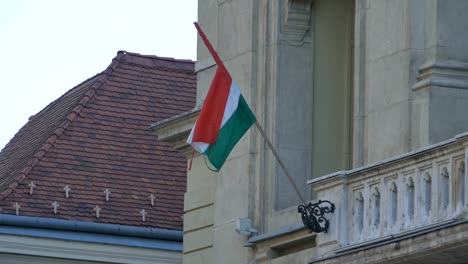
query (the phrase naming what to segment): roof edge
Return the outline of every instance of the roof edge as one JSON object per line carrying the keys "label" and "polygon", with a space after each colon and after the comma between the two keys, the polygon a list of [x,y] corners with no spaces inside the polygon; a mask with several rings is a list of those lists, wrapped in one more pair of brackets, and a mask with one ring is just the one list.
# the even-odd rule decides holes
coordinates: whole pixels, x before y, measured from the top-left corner
{"label": "roof edge", "polygon": [[141,57],[148,58],[163,60],[176,62],[189,63],[194,64],[197,62],[189,59],[179,59],[171,57],[164,57],[153,55],[149,55],[132,52],[130,52],[123,50],[119,50],[117,54],[128,54],[128,55]]}
{"label": "roof edge", "polygon": [[201,108],[201,107],[198,106],[193,109],[170,117],[156,122],[152,124],[147,128],[151,129],[155,129],[159,127],[163,126],[177,119],[180,119],[191,115],[200,112]]}
{"label": "roof edge", "polygon": [[[97,89],[104,84],[105,80],[109,75],[117,66],[121,57],[125,54],[118,52],[116,57],[112,61],[110,65],[102,72],[94,76],[101,75],[89,85],[89,89],[74,108],[73,108],[65,119],[54,131],[47,139],[43,145],[33,154],[31,159],[26,164],[18,174],[18,175],[14,177],[12,181],[6,189],[0,193],[0,200],[3,200],[16,189],[19,184],[26,178],[28,174],[48,151],[50,150],[56,140],[67,128],[79,114],[84,107],[95,94]],[[74,87],[75,88],[87,81],[85,81]]]}
{"label": "roof edge", "polygon": [[78,232],[84,232],[132,237],[158,239],[179,242],[183,242],[183,232],[174,230],[145,227],[139,227],[124,225],[100,223],[58,219],[37,217],[10,215],[0,214],[0,225],[33,228],[37,228],[53,230],[71,231]]}

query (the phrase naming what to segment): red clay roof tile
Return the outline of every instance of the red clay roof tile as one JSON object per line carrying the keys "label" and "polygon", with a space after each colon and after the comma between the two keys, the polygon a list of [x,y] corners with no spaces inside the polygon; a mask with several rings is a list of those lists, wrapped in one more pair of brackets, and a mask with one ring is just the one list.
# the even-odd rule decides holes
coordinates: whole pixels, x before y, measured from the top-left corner
{"label": "red clay roof tile", "polygon": [[[0,205],[4,214],[16,214],[15,209],[12,205],[17,202],[21,205],[20,215],[67,219],[74,220],[161,228],[177,230],[182,230],[183,195],[186,187],[186,159],[165,142],[158,142],[148,127],[155,122],[192,109],[195,105],[196,81],[193,62],[119,51],[109,67],[103,72],[87,80],[69,91],[31,118],[0,153]],[[60,204],[55,215],[52,204],[55,200]],[[144,223],[140,212],[143,208],[148,213]],[[110,201],[105,200],[105,188],[110,190]],[[101,207],[100,218],[96,218],[95,206]],[[65,197],[65,185],[70,187],[69,198]],[[151,204],[150,194],[156,195],[154,207]],[[35,185],[32,196],[29,185],[32,181]]]}

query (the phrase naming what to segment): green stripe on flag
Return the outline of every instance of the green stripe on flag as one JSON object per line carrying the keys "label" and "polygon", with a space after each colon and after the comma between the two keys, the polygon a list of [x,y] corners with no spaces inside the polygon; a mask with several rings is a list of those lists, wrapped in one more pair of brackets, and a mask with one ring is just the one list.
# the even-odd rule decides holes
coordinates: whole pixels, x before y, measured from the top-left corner
{"label": "green stripe on flag", "polygon": [[204,153],[208,158],[212,165],[218,170],[222,167],[229,154],[236,144],[250,127],[256,120],[255,116],[251,111],[244,99],[242,95],[239,98],[238,107],[231,117],[224,125],[220,130],[218,136],[216,143],[210,146]]}

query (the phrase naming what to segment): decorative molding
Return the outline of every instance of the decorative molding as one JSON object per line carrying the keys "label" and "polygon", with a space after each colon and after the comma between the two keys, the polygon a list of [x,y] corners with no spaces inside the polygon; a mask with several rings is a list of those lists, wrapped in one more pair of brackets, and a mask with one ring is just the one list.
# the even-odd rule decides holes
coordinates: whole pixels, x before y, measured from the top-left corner
{"label": "decorative molding", "polygon": [[414,188],[414,181],[412,177],[409,177],[407,183],[406,182],[407,187],[412,188]]}
{"label": "decorative molding", "polygon": [[426,172],[424,175],[423,180],[426,182],[431,182],[432,180],[431,176],[429,172]]}
{"label": "decorative molding", "polygon": [[377,186],[373,188],[372,196],[375,197],[380,197],[380,192],[378,187]]}
{"label": "decorative molding", "polygon": [[355,199],[355,200],[360,202],[364,201],[364,199],[361,191],[357,192]]}
{"label": "decorative molding", "polygon": [[[383,245],[390,243],[394,241],[400,241],[404,239],[412,238],[416,236],[426,234],[449,227],[456,226],[454,225],[460,224],[459,220],[455,219],[448,219],[450,220],[440,221],[423,227],[417,228],[407,232],[403,232],[399,234],[384,236],[364,242],[358,244],[344,245],[335,250],[335,253],[338,254],[343,255],[352,253],[358,248],[376,248]],[[321,258],[324,259],[329,259],[337,256],[338,255],[331,256],[333,257]],[[426,240],[420,240],[423,241],[428,241]]]}
{"label": "decorative molding", "polygon": [[192,155],[192,148],[186,142],[186,141],[195,122],[198,117],[201,108],[196,108],[192,110],[155,123],[151,127],[157,136],[159,140],[160,140],[174,144],[175,149],[180,151],[185,154],[188,160]]}
{"label": "decorative molding", "polygon": [[311,28],[312,6],[312,0],[289,0],[287,4],[284,21],[281,26],[280,35],[280,40],[286,41],[290,44],[295,45],[300,45],[304,43]]}
{"label": "decorative molding", "polygon": [[419,68],[419,74],[417,77],[417,82],[413,85],[412,89],[416,90],[428,87],[458,88],[459,89],[468,89],[468,63],[458,61],[450,60],[445,60],[443,61],[431,61],[424,64]]}
{"label": "decorative molding", "polygon": [[36,237],[33,239],[27,236],[21,236],[0,234],[0,252],[5,253],[10,253],[24,255],[45,257],[62,258],[66,260],[80,260],[117,263],[161,263],[170,264],[181,263],[182,259],[182,254],[178,252],[172,252],[150,248],[142,248],[117,245],[103,244],[78,241],[80,242],[68,241],[65,243],[60,239],[40,238]]}
{"label": "decorative molding", "polygon": [[445,177],[449,177],[449,173],[447,169],[447,167],[443,167],[441,174],[441,176]]}
{"label": "decorative molding", "polygon": [[317,192],[337,186],[342,185],[347,185],[348,183],[347,171],[338,171],[324,176],[313,179],[307,181],[307,184],[311,186],[313,190]]}

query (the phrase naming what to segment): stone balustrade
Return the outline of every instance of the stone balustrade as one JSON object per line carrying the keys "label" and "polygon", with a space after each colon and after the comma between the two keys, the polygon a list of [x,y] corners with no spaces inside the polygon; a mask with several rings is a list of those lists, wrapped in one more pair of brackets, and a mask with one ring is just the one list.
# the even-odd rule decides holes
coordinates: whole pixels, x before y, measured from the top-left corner
{"label": "stone balustrade", "polygon": [[328,234],[320,234],[318,243],[324,245],[332,245],[337,250],[355,247],[359,245],[375,243],[406,233],[417,232],[463,218],[463,212],[467,209],[468,199],[466,192],[468,188],[468,181],[465,176],[468,147],[468,134],[461,134],[454,138],[428,147],[373,164],[347,171],[341,171],[312,180],[308,182],[317,194],[317,198],[334,202],[336,206],[336,212],[330,216],[330,228]]}

